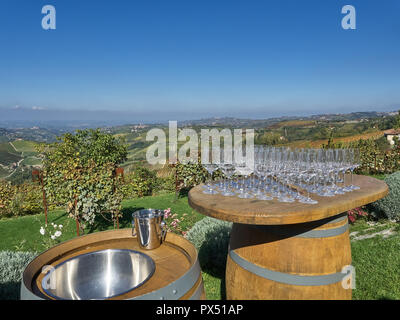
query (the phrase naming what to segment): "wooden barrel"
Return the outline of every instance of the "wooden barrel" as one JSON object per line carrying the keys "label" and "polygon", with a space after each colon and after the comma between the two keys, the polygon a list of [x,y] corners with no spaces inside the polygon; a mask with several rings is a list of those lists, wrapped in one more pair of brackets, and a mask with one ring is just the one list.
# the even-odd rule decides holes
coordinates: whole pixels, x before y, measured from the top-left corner
{"label": "wooden barrel", "polygon": [[205,295],[202,277],[196,249],[190,242],[182,237],[172,233],[168,233],[165,241],[159,248],[152,250],[144,250],[140,249],[136,238],[132,237],[132,229],[121,229],[95,233],[75,238],[60,244],[42,253],[29,264],[24,271],[21,283],[21,300],[54,299],[46,294],[41,285],[43,278],[45,274],[41,272],[43,267],[47,265],[54,267],[65,261],[81,254],[107,249],[129,249],[143,252],[152,258],[155,264],[155,271],[149,280],[139,287],[121,295],[113,297],[110,299],[144,300],[157,300],[161,299],[170,300],[186,299],[196,300],[205,299]]}
{"label": "wooden barrel", "polygon": [[351,279],[350,268],[342,268],[351,265],[351,252],[348,228],[348,221],[346,213],[325,219],[306,223],[273,226],[234,224],[232,230],[226,269],[226,290],[228,299],[351,299],[352,291],[341,284]]}

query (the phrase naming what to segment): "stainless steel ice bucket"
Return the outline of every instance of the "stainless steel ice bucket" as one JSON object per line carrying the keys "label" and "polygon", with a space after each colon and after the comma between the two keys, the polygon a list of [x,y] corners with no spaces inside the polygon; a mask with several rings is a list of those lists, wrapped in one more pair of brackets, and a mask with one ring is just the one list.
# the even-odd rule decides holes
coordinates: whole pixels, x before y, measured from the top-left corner
{"label": "stainless steel ice bucket", "polygon": [[164,211],[156,209],[144,209],[136,211],[132,215],[132,235],[137,237],[140,248],[148,250],[154,249],[160,246],[165,239],[166,233],[166,224],[163,220],[164,216]]}

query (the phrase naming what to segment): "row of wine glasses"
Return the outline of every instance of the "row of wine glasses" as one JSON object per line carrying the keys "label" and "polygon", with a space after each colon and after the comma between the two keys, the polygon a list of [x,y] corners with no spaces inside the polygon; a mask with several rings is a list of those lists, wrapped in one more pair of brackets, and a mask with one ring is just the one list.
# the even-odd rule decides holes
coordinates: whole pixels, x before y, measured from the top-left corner
{"label": "row of wine glasses", "polygon": [[[311,194],[327,197],[331,197],[360,189],[353,184],[353,172],[359,166],[360,156],[358,149],[293,149],[281,147],[255,146],[254,153],[246,157],[241,157],[241,160],[236,160],[232,152],[222,149],[216,154],[213,150],[214,159],[203,165],[210,175],[210,179],[204,187],[204,193],[211,194],[221,194],[225,196],[236,196],[247,199],[254,198],[261,200],[271,200],[275,198],[281,202],[293,202],[297,201],[308,204],[316,204],[318,200],[312,199]],[[218,170],[223,173],[224,179],[220,181],[212,181],[213,173]]]}

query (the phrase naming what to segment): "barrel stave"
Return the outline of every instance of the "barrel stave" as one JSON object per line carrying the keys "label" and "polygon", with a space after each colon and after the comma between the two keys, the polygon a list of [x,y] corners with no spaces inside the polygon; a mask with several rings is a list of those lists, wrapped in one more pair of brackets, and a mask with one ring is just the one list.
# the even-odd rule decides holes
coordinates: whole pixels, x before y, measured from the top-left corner
{"label": "barrel stave", "polygon": [[330,219],[308,223],[279,226],[259,226],[239,224],[233,224],[230,243],[230,251],[228,255],[226,274],[227,298],[232,299],[351,299],[351,289],[344,290],[341,279],[346,275],[341,273],[344,266],[351,264],[351,251],[349,237],[347,216],[339,215]]}

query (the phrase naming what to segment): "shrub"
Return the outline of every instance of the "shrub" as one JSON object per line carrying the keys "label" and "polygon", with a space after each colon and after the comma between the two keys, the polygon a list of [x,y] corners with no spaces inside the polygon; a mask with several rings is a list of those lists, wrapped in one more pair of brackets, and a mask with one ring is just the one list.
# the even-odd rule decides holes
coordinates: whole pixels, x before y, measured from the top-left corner
{"label": "shrub", "polygon": [[185,164],[181,163],[177,163],[175,166],[176,172],[176,186],[179,190],[185,188],[189,189],[194,186],[204,182],[208,178],[208,174],[205,168],[199,163],[189,163]]}
{"label": "shrub", "polygon": [[20,297],[20,283],[22,278],[22,274],[25,268],[29,263],[37,254],[33,252],[23,252],[1,251],[0,254],[0,300],[18,300]]}
{"label": "shrub", "polygon": [[[175,164],[169,165],[175,169],[175,192],[188,191],[193,187],[199,184],[206,182],[210,178],[209,174],[200,161],[200,156],[198,162],[182,163],[179,162]],[[216,180],[220,179],[223,175],[221,170],[216,170],[213,174],[213,179]]]}
{"label": "shrub", "polygon": [[32,184],[27,183],[15,186],[7,182],[0,182],[0,218],[3,217],[20,216],[32,214],[37,214],[43,211],[42,196],[42,192],[40,186]]}
{"label": "shrub", "polygon": [[167,226],[167,232],[171,232],[176,233],[176,234],[185,236],[187,233],[181,225],[187,215],[185,212],[179,219],[178,214],[174,213],[171,213],[171,208],[169,208],[164,210],[164,221],[166,222]]}
{"label": "shrub", "polygon": [[153,191],[158,184],[158,179],[155,172],[148,169],[144,167],[137,166],[132,173],[125,175],[125,182],[121,188],[124,198],[141,197],[149,195],[152,195]]}
{"label": "shrub", "polygon": [[188,232],[186,236],[187,239],[192,242],[199,252],[199,258],[201,266],[204,270],[210,271],[216,275],[223,276],[226,264],[230,234],[232,223],[215,219],[210,217],[207,217],[194,224],[194,225]]}
{"label": "shrub", "polygon": [[11,203],[11,209],[14,216],[20,216],[34,214],[38,214],[43,212],[43,197],[42,192],[40,186],[29,184],[22,184],[17,187],[17,191]]}
{"label": "shrub", "polygon": [[7,217],[12,215],[12,212],[10,206],[15,195],[16,189],[16,188],[9,183],[7,182],[0,181],[0,218],[3,217]]}
{"label": "shrub", "polygon": [[99,129],[90,129],[86,130],[77,130],[75,134],[67,133],[57,138],[56,143],[39,145],[36,150],[43,154],[42,169],[42,177],[49,202],[65,206],[69,217],[77,221],[82,231],[94,223],[95,217],[104,213],[110,213],[114,221],[120,214],[122,195],[115,187],[118,179],[116,168],[127,158],[127,147],[121,140],[108,133],[104,133]]}
{"label": "shrub", "polygon": [[158,183],[156,186],[155,191],[159,192],[160,191],[166,191],[171,192],[175,191],[175,176],[173,175],[169,175],[171,176],[163,177],[158,177]]}
{"label": "shrub", "polygon": [[368,215],[368,213],[361,208],[357,207],[359,208],[357,208],[347,211],[348,218],[351,224],[352,223],[353,223],[358,219],[362,217],[367,217]]}
{"label": "shrub", "polygon": [[384,198],[374,203],[373,206],[379,213],[383,214],[386,218],[396,220],[400,220],[400,171],[387,176],[384,180],[387,184],[389,188],[389,194]]}

